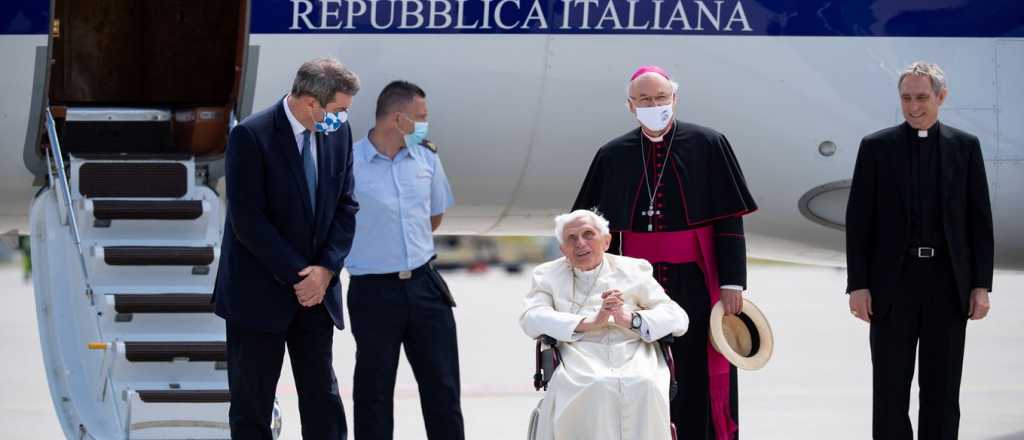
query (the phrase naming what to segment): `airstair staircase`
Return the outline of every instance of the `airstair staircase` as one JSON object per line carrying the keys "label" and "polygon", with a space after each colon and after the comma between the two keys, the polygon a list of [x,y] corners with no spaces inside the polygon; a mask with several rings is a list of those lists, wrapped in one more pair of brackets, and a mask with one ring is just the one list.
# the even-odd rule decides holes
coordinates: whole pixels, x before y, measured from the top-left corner
{"label": "airstair staircase", "polygon": [[[63,154],[53,118],[47,109],[50,179],[33,203],[31,212],[33,280],[36,288],[40,334],[52,397],[67,437],[77,439],[229,439],[228,419],[229,393],[227,384],[224,322],[212,312],[211,295],[216,275],[224,217],[224,204],[207,182],[191,154]],[[279,411],[268,423],[280,432]]]}

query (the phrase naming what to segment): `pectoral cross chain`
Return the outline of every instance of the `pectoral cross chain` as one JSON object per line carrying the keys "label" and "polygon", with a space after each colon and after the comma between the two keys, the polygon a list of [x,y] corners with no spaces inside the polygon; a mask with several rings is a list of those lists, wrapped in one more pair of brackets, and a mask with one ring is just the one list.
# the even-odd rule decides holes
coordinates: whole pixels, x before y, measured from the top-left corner
{"label": "pectoral cross chain", "polygon": [[657,190],[660,186],[668,165],[668,159],[671,154],[672,144],[674,137],[670,138],[666,154],[660,167],[660,171],[657,172],[657,178],[652,189],[646,161],[646,156],[644,152],[644,135],[640,134],[641,145],[640,152],[644,176],[644,181],[649,201],[648,209],[640,212],[648,219],[647,232],[653,231],[653,221],[655,215],[661,215],[661,210],[654,210],[654,203],[657,194]]}

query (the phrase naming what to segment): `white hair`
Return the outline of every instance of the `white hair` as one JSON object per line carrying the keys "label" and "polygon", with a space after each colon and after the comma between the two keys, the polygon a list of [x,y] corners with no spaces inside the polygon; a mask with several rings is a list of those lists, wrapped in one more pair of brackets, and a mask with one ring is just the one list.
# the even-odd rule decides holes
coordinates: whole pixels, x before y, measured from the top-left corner
{"label": "white hair", "polygon": [[935,64],[922,61],[916,61],[903,70],[900,75],[897,85],[899,90],[905,77],[912,75],[919,75],[928,77],[931,82],[933,92],[937,96],[942,90],[947,88],[946,76],[941,68]]}
{"label": "white hair", "polygon": [[588,220],[593,226],[597,228],[601,235],[610,235],[609,222],[604,217],[592,210],[581,209],[565,214],[559,215],[554,219],[555,225],[554,233],[559,245],[563,244],[563,232],[566,225],[577,220]]}
{"label": "white hair", "polygon": [[[665,78],[664,76],[657,72],[651,72],[644,73],[629,81],[626,86],[626,94],[629,99],[629,94],[630,88],[633,82],[642,78],[649,75],[656,75],[660,77]],[[672,93],[676,94],[680,84],[672,80],[668,80],[672,87]]]}

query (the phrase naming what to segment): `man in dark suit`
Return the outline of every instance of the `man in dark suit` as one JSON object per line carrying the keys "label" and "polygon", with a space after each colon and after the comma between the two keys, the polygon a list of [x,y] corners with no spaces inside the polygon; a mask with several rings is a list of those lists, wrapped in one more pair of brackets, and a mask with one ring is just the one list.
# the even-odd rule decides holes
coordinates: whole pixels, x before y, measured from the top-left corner
{"label": "man in dark suit", "polygon": [[344,329],[342,304],[337,276],[352,244],[358,206],[353,196],[351,135],[346,114],[359,87],[358,77],[333,58],[319,58],[304,63],[297,72],[290,95],[246,119],[231,131],[226,154],[225,169],[228,207],[215,293],[216,313],[226,320],[228,375],[231,394],[230,425],[233,439],[271,439],[270,422],[286,344],[290,358],[298,395],[303,439],[346,439],[346,422],[331,361],[333,328]]}
{"label": "man in dark suit", "polygon": [[873,369],[873,436],[877,439],[914,439],[908,412],[916,349],[920,366],[919,384],[920,388],[919,439],[957,439],[959,423],[959,396],[967,319],[983,319],[988,312],[993,273],[993,226],[985,169],[978,137],[939,122],[938,111],[948,93],[944,72],[935,65],[917,61],[901,73],[898,86],[905,123],[871,134],[862,140],[854,172],[846,218],[849,307],[854,316],[870,323],[870,340]]}

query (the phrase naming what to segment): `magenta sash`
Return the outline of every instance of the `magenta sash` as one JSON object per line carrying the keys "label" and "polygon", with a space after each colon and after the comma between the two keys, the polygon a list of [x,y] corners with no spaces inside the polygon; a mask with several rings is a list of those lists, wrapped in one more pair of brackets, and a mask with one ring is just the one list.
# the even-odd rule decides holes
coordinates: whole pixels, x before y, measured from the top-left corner
{"label": "magenta sash", "polygon": [[[718,277],[712,226],[708,226],[686,231],[637,233],[626,231],[620,231],[620,239],[622,255],[644,259],[652,264],[659,263],[681,264],[686,263],[696,263],[703,273],[712,306],[720,300],[720,285]],[[716,435],[716,440],[731,440],[738,428],[731,415],[730,402],[730,363],[711,344],[710,339],[707,343],[707,351],[712,419]]]}

